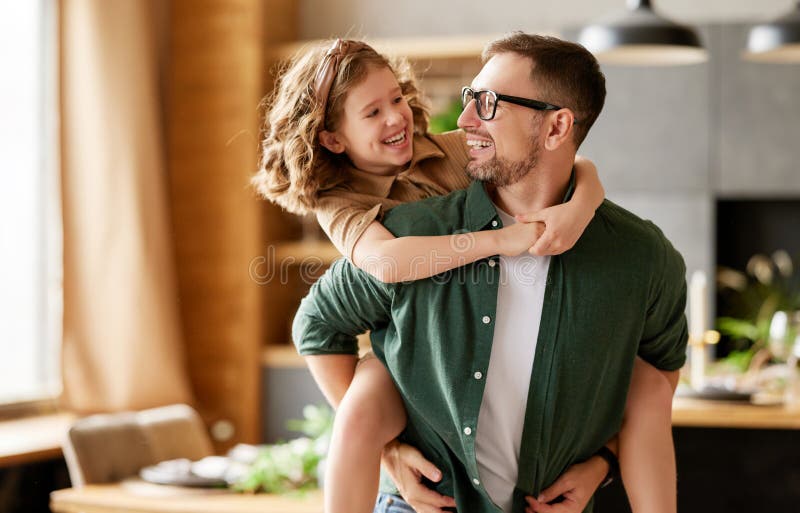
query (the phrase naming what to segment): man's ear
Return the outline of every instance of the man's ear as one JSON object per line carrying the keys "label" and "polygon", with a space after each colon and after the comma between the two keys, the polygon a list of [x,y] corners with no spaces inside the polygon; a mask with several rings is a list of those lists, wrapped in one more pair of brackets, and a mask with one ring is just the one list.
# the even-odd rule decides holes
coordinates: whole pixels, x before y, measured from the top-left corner
{"label": "man's ear", "polygon": [[571,141],[574,121],[574,114],[568,109],[562,109],[555,112],[555,114],[551,119],[547,136],[545,140],[545,148],[551,151],[556,149],[566,142]]}
{"label": "man's ear", "polygon": [[319,140],[321,145],[326,148],[330,151],[336,154],[344,153],[345,149],[345,146],[335,132],[325,131],[327,130],[323,130],[319,132]]}

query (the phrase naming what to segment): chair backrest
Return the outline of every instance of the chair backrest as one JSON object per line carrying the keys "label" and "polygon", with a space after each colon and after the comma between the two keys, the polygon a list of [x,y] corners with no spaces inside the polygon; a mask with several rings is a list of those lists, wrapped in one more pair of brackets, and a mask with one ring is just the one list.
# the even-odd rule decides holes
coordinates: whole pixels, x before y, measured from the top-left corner
{"label": "chair backrest", "polygon": [[207,431],[197,412],[188,405],[178,404],[143,411],[93,415],[76,421],[70,429],[64,447],[64,453],[73,487],[78,487],[85,484],[114,482],[136,474],[143,467],[167,460],[181,458],[196,460],[213,454],[213,448]]}

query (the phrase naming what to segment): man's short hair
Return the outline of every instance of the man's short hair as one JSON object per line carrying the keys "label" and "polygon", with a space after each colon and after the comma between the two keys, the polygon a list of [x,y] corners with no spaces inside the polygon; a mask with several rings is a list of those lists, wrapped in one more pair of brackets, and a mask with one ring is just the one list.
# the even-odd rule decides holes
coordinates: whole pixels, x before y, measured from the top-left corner
{"label": "man's short hair", "polygon": [[581,45],[552,37],[515,32],[487,44],[482,55],[483,64],[495,55],[510,52],[529,58],[532,62],[531,79],[540,89],[540,100],[572,110],[578,123],[573,126],[573,134],[577,149],[580,145],[603,108],[606,93],[605,78],[595,57]]}

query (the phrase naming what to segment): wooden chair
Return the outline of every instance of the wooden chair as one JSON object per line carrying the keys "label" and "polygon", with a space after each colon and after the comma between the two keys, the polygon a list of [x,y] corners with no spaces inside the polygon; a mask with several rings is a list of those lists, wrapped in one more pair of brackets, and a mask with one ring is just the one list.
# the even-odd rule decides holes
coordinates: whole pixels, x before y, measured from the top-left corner
{"label": "wooden chair", "polygon": [[141,468],[166,460],[181,458],[196,460],[213,454],[212,444],[205,426],[196,411],[188,405],[178,404],[136,412],[126,412],[94,415],[77,420],[69,430],[63,450],[73,488],[86,484],[115,482],[138,473]]}

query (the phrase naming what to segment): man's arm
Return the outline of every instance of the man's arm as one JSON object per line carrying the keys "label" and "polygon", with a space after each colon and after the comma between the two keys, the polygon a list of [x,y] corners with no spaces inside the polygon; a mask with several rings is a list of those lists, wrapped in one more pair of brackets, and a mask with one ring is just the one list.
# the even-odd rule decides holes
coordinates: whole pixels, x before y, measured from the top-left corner
{"label": "man's arm", "polygon": [[[661,245],[660,251],[653,255],[652,282],[650,289],[648,307],[638,353],[640,357],[658,369],[667,372],[679,370],[685,362],[688,332],[685,314],[687,288],[686,283],[686,268],[681,256],[655,226],[658,233]],[[676,378],[665,374],[671,382]]]}
{"label": "man's arm", "polygon": [[338,406],[353,378],[358,350],[357,335],[387,324],[390,317],[391,293],[390,286],[379,283],[341,258],[317,281],[301,303],[293,323],[293,340],[300,354],[304,356],[313,376],[326,398],[334,407]]}
{"label": "man's arm", "polygon": [[677,511],[676,464],[672,438],[671,419],[672,398],[678,381],[678,371],[666,371],[658,369],[637,359],[626,405],[626,410],[620,438],[620,470],[633,513],[647,512],[673,513]]}
{"label": "man's arm", "polygon": [[620,438],[620,467],[627,494],[633,512],[674,513],[677,509],[676,466],[671,424],[672,399],[678,382],[678,369],[684,364],[688,337],[685,315],[686,293],[685,266],[681,257],[667,241],[663,238],[663,252],[654,273],[657,278],[653,287],[639,353],[642,359],[636,358]]}

